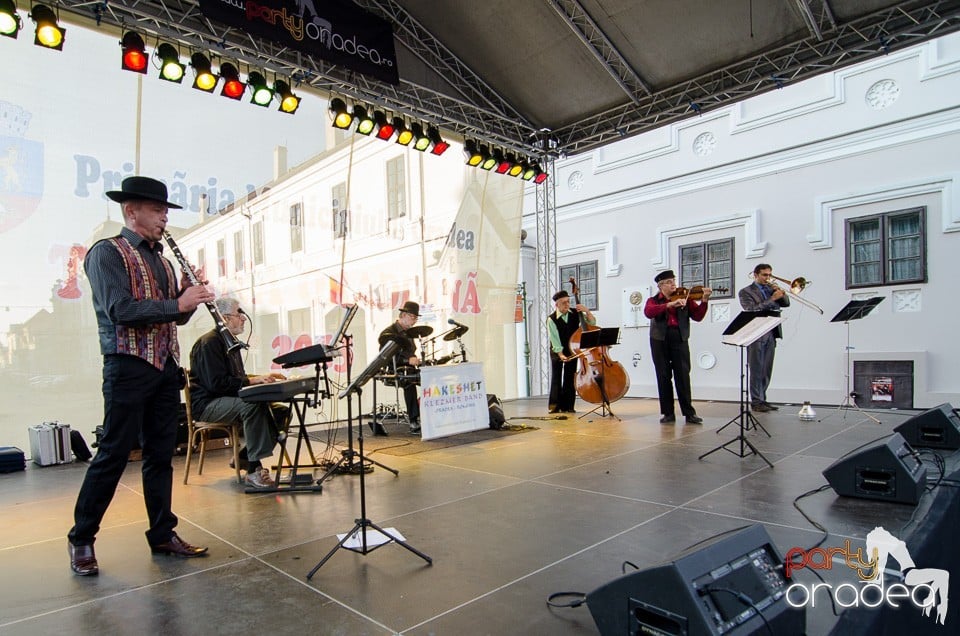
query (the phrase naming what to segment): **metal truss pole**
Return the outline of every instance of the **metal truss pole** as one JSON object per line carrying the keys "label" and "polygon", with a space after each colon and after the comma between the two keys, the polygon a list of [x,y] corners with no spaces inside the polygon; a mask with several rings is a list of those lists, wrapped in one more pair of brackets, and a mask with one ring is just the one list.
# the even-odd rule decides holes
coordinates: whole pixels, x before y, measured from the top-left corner
{"label": "metal truss pole", "polygon": [[536,355],[534,359],[538,367],[534,377],[539,379],[539,391],[531,390],[531,394],[545,394],[549,389],[550,360],[549,355],[550,346],[545,324],[552,305],[551,296],[556,291],[557,279],[557,252],[556,235],[554,158],[544,151],[542,158],[542,168],[550,177],[536,188],[537,264],[537,296],[535,300],[536,311],[535,332],[536,336],[534,340]]}

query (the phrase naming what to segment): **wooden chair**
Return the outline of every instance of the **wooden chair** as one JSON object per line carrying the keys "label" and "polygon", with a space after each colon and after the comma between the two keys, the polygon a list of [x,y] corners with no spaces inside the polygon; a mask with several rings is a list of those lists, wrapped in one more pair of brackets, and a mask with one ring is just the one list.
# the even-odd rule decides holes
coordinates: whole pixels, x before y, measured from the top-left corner
{"label": "wooden chair", "polygon": [[233,454],[233,462],[238,482],[243,483],[240,468],[239,452],[240,422],[236,421],[229,423],[195,421],[192,412],[190,393],[189,372],[187,372],[187,382],[183,390],[186,407],[188,434],[187,452],[183,483],[187,484],[190,471],[191,462],[194,445],[199,445],[200,456],[197,474],[202,474],[205,457],[205,447],[211,431],[223,431],[227,434]]}

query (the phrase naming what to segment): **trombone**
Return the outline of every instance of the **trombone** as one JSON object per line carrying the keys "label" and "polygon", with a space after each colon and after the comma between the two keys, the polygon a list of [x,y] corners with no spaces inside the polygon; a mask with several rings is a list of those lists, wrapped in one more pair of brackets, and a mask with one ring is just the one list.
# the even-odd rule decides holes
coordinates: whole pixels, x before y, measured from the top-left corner
{"label": "trombone", "polygon": [[772,279],[789,284],[789,289],[784,289],[775,283],[769,285],[773,290],[782,289],[787,295],[803,305],[815,310],[821,315],[824,313],[822,308],[816,304],[798,295],[813,282],[801,276],[791,280],[777,276],[771,275]]}

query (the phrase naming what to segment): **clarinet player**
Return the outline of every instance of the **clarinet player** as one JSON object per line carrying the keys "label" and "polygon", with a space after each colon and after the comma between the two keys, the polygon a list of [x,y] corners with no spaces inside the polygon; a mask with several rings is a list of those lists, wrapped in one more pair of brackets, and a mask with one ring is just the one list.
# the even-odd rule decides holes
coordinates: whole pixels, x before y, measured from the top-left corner
{"label": "clarinet player", "polygon": [[104,515],[111,502],[135,441],[140,437],[143,451],[142,474],[143,495],[148,515],[147,543],[152,553],[191,558],[205,554],[208,548],[190,545],[174,532],[178,521],[172,510],[172,459],[176,444],[181,382],[177,326],[185,324],[200,304],[213,302],[215,296],[202,285],[193,285],[185,274],[178,286],[174,268],[163,255],[161,239],[166,226],[168,209],[182,207],[167,200],[167,189],[164,183],[148,177],[135,176],[124,179],[120,190],[105,193],[121,205],[125,225],[119,235],[97,242],[89,251],[83,264],[91,286],[103,362],[103,391],[104,405],[103,433],[97,453],[86,472],[74,509],[74,524],[67,536],[71,570],[78,576],[96,575],[100,571],[93,547]]}

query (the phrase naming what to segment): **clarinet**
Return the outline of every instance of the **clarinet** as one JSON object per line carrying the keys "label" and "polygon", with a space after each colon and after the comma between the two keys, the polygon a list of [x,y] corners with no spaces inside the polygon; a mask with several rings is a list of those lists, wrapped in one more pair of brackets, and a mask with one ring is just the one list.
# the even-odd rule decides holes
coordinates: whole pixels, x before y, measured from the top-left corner
{"label": "clarinet", "polygon": [[[205,304],[214,320],[218,332],[227,347],[228,353],[240,348],[247,348],[248,346],[240,341],[226,326],[224,318],[216,306],[214,302],[206,302]],[[203,283],[198,279],[193,269],[186,259],[170,234],[165,230],[163,230],[163,236],[176,257],[183,271],[193,286],[202,286]]]}

